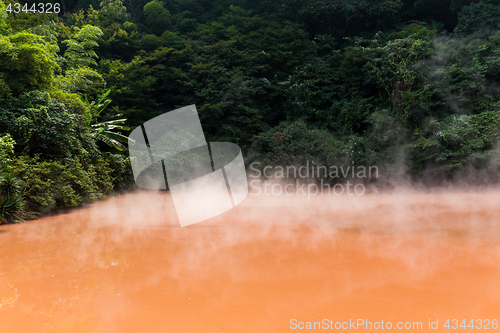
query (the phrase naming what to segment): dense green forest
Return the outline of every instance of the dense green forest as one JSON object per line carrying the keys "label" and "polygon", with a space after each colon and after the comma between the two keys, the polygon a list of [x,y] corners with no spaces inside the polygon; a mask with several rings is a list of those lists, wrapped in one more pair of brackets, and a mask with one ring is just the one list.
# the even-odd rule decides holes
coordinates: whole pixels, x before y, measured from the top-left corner
{"label": "dense green forest", "polygon": [[254,161],[283,165],[301,164],[308,160],[330,165],[375,165],[388,175],[407,174],[415,181],[433,175],[448,178],[466,170],[495,175],[500,169],[500,0],[164,0],[61,0],[59,13],[45,14],[30,11],[37,2],[27,0],[17,14],[14,1],[0,1],[0,170],[0,220],[19,220],[33,212],[46,212],[54,208],[74,207],[84,202],[101,198],[132,183],[129,159],[123,140],[129,130],[162,113],[196,103],[208,141],[226,141],[240,144],[248,163]]}

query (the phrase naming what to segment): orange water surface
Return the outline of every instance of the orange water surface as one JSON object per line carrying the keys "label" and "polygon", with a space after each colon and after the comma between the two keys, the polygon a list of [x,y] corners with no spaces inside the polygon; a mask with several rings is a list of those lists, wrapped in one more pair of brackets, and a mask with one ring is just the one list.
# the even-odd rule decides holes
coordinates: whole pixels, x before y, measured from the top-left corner
{"label": "orange water surface", "polygon": [[[422,331],[429,331],[429,322],[437,322],[438,331],[457,331],[443,327],[447,320],[457,319],[459,326],[465,318],[467,326],[474,319],[475,329],[459,327],[460,331],[478,331],[479,321],[492,327],[493,320],[500,318],[500,191],[427,193],[403,192],[346,197],[249,197],[238,207],[216,218],[184,228],[179,226],[172,199],[168,193],[140,192],[113,198],[68,213],[19,224],[0,226],[0,332],[261,332],[283,332],[306,331],[307,325],[329,324],[328,330],[333,331],[351,321],[391,324],[422,322]],[[363,324],[358,330],[367,330]],[[414,327],[405,331],[418,331]]]}

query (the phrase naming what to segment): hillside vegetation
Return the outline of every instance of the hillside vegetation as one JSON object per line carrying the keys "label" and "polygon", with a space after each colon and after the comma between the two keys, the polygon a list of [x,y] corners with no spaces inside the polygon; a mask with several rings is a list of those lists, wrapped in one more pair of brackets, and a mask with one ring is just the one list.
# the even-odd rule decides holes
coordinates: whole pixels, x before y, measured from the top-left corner
{"label": "hillside vegetation", "polygon": [[[247,160],[273,164],[301,164],[311,159],[320,164],[375,165],[388,174],[403,171],[415,181],[432,175],[448,179],[467,170],[490,175],[499,172],[500,95],[500,0],[184,0],[147,1],[141,0],[62,0],[59,14],[30,13],[34,1],[26,1],[25,11],[14,13],[15,2],[0,0],[0,173],[14,175],[23,185],[21,211],[44,212],[54,208],[74,207],[125,188],[132,183],[129,159],[123,141],[129,130],[158,115],[183,106],[196,104],[208,141],[227,141],[239,144]],[[0,208],[0,220],[20,220],[7,211],[2,215]],[[0,192],[0,203],[15,199]]]}

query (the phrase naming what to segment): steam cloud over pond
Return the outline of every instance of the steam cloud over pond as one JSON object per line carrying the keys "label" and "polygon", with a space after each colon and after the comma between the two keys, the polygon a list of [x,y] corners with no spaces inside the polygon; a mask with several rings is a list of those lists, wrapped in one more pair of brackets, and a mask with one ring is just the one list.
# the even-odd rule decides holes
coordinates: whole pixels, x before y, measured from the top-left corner
{"label": "steam cloud over pond", "polygon": [[72,212],[20,225],[0,225],[0,332],[7,332],[284,332],[290,330],[290,319],[295,318],[300,322],[320,321],[326,318],[339,321],[360,318],[373,321],[411,322],[422,321],[425,329],[429,320],[464,319],[495,319],[500,312],[500,225],[500,190],[488,190],[480,192],[455,192],[447,191],[431,193],[400,191],[359,196],[317,196],[308,200],[301,196],[249,196],[241,205],[218,217],[184,228],[180,228],[170,194],[158,192],[141,192],[113,198]]}

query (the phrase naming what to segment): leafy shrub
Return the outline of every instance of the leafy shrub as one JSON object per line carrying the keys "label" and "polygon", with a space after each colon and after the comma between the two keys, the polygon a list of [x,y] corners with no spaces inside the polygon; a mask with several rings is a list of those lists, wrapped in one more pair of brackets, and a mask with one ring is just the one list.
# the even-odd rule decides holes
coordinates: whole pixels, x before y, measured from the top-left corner
{"label": "leafy shrub", "polygon": [[24,221],[25,204],[25,200],[21,194],[15,194],[11,196],[0,196],[0,223],[7,221],[22,222]]}
{"label": "leafy shrub", "polygon": [[496,29],[500,23],[500,1],[496,0],[484,0],[463,7],[460,11],[458,17],[458,23],[455,32],[461,34],[468,34],[476,32],[481,32],[481,34],[487,33],[493,29]]}
{"label": "leafy shrub", "polygon": [[62,158],[79,155],[81,151],[86,151],[94,156],[98,155],[97,145],[84,128],[82,116],[69,113],[64,104],[52,98],[48,92],[36,90],[23,94],[18,97],[9,99],[0,105],[0,132],[8,132],[16,142],[15,150],[17,154],[21,153],[31,156],[41,154],[46,158]]}
{"label": "leafy shrub", "polygon": [[262,166],[269,165],[287,165],[303,166],[308,162],[318,166],[370,166],[377,167],[380,171],[393,174],[407,170],[406,160],[410,146],[410,140],[407,130],[389,110],[376,110],[368,118],[368,130],[362,135],[352,135],[348,137],[340,137],[328,131],[320,130],[301,120],[293,122],[283,122],[279,125],[257,136],[250,152],[248,162],[260,162]]}
{"label": "leafy shrub", "polygon": [[73,160],[68,160],[64,163],[60,161],[41,161],[39,157],[32,158],[25,156],[19,156],[13,159],[13,163],[10,168],[11,172],[16,174],[24,183],[26,187],[25,195],[31,209],[42,212],[46,212],[53,208],[58,208],[75,207],[85,202],[103,198],[113,189],[112,172],[107,163],[103,158],[92,164],[85,160],[81,160],[77,157]]}
{"label": "leafy shrub", "polygon": [[497,83],[500,78],[500,31],[486,39],[481,39],[471,36],[456,38],[441,37],[435,40],[433,56],[421,64],[432,94],[430,105],[432,116],[443,119],[453,114],[478,114],[482,112],[495,110],[500,98],[500,88]]}
{"label": "leafy shrub", "polygon": [[164,41],[163,39],[153,34],[144,34],[141,40],[142,46],[144,49],[149,51],[157,49]]}
{"label": "leafy shrub", "polygon": [[346,158],[348,152],[346,143],[341,141],[328,131],[317,129],[301,120],[297,120],[293,122],[283,122],[277,126],[272,128],[267,131],[256,136],[253,147],[254,156],[258,156],[260,162],[272,165],[303,165],[307,162],[323,163],[332,165],[336,165],[349,162]]}
{"label": "leafy shrub", "polygon": [[114,191],[119,191],[128,189],[134,182],[134,180],[130,163],[130,157],[126,157],[120,154],[116,154],[106,153],[104,155],[104,159],[112,171],[111,176],[114,187],[113,188]]}
{"label": "leafy shrub", "polygon": [[26,202],[25,202],[23,194],[23,187],[21,181],[10,173],[7,173],[0,176],[0,223],[7,221],[22,222],[24,217],[26,216],[25,207]]}
{"label": "leafy shrub", "polygon": [[75,207],[84,203],[104,198],[114,190],[123,190],[129,188],[133,180],[129,158],[121,155],[106,153],[98,160],[92,161],[87,157],[76,157],[72,159],[43,161],[38,157],[16,156],[8,170],[22,180],[26,189],[25,196],[31,210],[41,212],[47,212],[53,209]]}
{"label": "leafy shrub", "polygon": [[0,35],[0,73],[2,73],[2,78],[8,85],[9,92],[16,96],[26,91],[41,87],[49,89],[52,85],[54,73],[59,67],[56,61],[56,53],[59,46],[48,43],[43,37],[27,32],[21,32],[19,33],[6,36]]}
{"label": "leafy shrub", "polygon": [[5,196],[13,196],[22,192],[23,189],[21,181],[10,173],[7,173],[0,177],[0,195]]}
{"label": "leafy shrub", "polygon": [[363,135],[351,136],[349,144],[351,162],[355,165],[362,165],[377,166],[382,171],[391,173],[398,172],[406,168],[406,159],[410,141],[408,135],[408,131],[388,109],[383,110],[378,110],[372,113],[369,118],[370,127]]}
{"label": "leafy shrub", "polygon": [[171,15],[169,11],[163,7],[165,2],[154,0],[145,5],[143,10],[148,24],[149,31],[158,35],[161,35],[171,24]]}
{"label": "leafy shrub", "polygon": [[11,162],[11,158],[14,153],[14,148],[15,142],[12,138],[10,134],[6,134],[0,137],[0,172],[3,172]]}
{"label": "leafy shrub", "polygon": [[475,115],[453,115],[441,121],[429,120],[423,128],[415,131],[414,135],[413,152],[413,158],[412,162],[415,170],[421,170],[425,167],[431,167],[443,170],[453,171],[463,167],[480,159],[486,157],[488,150],[492,149],[500,137],[500,111],[491,111]]}

